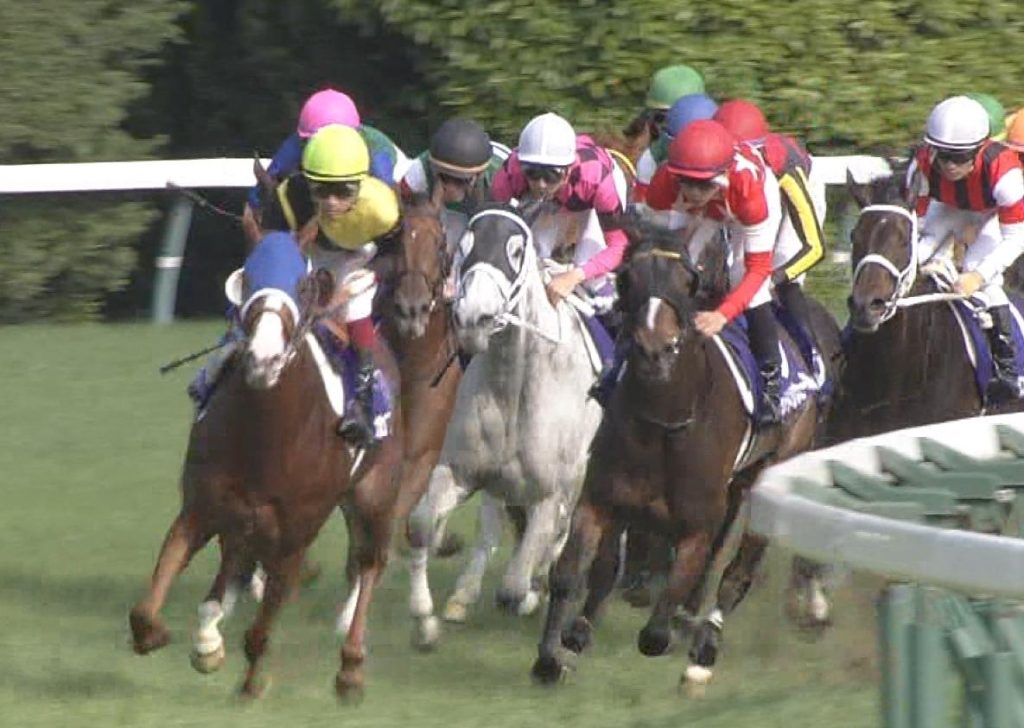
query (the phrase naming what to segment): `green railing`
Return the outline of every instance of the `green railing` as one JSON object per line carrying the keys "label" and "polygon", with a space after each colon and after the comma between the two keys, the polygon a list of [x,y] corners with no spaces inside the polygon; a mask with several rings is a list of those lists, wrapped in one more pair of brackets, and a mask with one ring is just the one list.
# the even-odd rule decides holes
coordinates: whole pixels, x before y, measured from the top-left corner
{"label": "green railing", "polygon": [[844,563],[892,578],[878,605],[883,684],[883,715],[887,728],[947,728],[959,708],[963,727],[1007,728],[1024,726],[1024,612],[1014,599],[1024,599],[1024,442],[1024,414],[957,421],[890,433],[803,455],[766,471],[753,494],[752,527],[784,545],[810,558]]}

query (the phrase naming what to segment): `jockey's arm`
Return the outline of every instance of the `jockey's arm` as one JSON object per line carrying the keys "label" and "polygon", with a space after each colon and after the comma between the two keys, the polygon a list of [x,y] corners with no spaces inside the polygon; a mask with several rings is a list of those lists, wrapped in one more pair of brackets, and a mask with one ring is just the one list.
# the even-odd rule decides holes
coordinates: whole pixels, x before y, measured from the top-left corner
{"label": "jockey's arm", "polygon": [[784,174],[778,180],[780,190],[792,225],[801,244],[800,250],[774,271],[772,277],[774,284],[780,284],[794,280],[815,266],[824,257],[824,245],[822,227],[810,194],[808,179],[803,170],[798,168]]}
{"label": "jockey's arm", "polygon": [[1003,173],[992,191],[998,207],[998,215],[1002,240],[979,264],[975,269],[982,277],[986,283],[1001,275],[1024,251],[1024,174],[1019,167]]}
{"label": "jockey's arm", "polygon": [[[267,170],[267,174],[277,182],[299,168],[301,162],[302,144],[300,137],[295,133],[284,140],[275,153]],[[249,190],[247,201],[250,208],[254,211],[259,210],[263,202],[259,182]]]}

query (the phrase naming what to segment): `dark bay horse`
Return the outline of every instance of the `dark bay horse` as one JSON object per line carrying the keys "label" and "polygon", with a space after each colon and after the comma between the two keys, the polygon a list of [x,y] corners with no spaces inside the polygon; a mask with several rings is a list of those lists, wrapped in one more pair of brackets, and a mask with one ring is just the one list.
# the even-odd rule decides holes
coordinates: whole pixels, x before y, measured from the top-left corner
{"label": "dark bay horse", "polygon": [[918,275],[916,249],[916,219],[910,209],[911,201],[894,180],[884,179],[868,184],[857,184],[850,178],[847,186],[862,209],[852,235],[852,263],[855,273],[848,303],[850,314],[848,337],[844,345],[845,365],[827,427],[827,440],[836,442],[886,431],[978,415],[984,408],[959,324],[949,303],[942,301],[903,305],[936,291],[930,280]]}
{"label": "dark bay horse", "polygon": [[[634,338],[626,370],[608,405],[593,444],[579,504],[574,514],[568,543],[550,575],[551,602],[533,674],[541,682],[556,682],[571,663],[571,652],[580,653],[589,643],[602,604],[614,586],[620,534],[626,525],[663,536],[676,549],[666,585],[637,641],[640,652],[650,656],[665,654],[671,642],[670,622],[680,605],[696,615],[707,573],[735,521],[742,515],[747,493],[763,467],[810,447],[817,427],[817,403],[812,396],[787,416],[783,426],[765,432],[741,465],[736,463],[748,431],[748,416],[726,359],[714,341],[698,334],[690,320],[697,309],[700,278],[678,235],[639,223],[627,229],[634,247],[619,274],[620,305],[625,315],[625,331]],[[714,610],[695,632],[685,679],[698,687],[710,680],[723,620],[745,596],[767,544],[764,539],[744,529],[740,547],[724,571]],[[586,600],[578,616],[569,622],[571,602],[585,591]]]}
{"label": "dark bay horse", "polygon": [[[143,655],[168,644],[169,634],[158,615],[174,578],[210,539],[218,536],[222,546],[221,569],[212,593],[223,595],[223,582],[235,579],[257,560],[267,570],[265,596],[244,641],[248,667],[241,689],[243,696],[259,696],[266,682],[259,675],[272,624],[288,594],[293,591],[304,554],[331,513],[341,506],[349,528],[349,567],[358,579],[360,593],[351,629],[342,648],[336,688],[340,695],[358,694],[364,682],[362,668],[367,617],[374,590],[386,562],[397,486],[394,475],[401,446],[401,413],[395,413],[392,433],[353,470],[355,455],[335,432],[337,415],[328,400],[317,362],[324,356],[308,331],[331,295],[322,275],[307,276],[305,259],[290,233],[269,233],[256,246],[246,260],[242,352],[211,399],[206,414],[193,424],[181,478],[182,504],[162,546],[148,594],[131,610],[130,621],[135,651]],[[397,387],[396,371],[382,346],[376,358],[393,387]]]}

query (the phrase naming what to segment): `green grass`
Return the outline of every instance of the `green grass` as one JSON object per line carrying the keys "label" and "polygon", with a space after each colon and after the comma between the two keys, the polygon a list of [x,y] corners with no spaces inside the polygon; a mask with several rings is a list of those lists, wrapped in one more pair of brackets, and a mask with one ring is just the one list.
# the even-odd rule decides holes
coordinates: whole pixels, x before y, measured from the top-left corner
{"label": "green grass", "polygon": [[[144,589],[160,542],[178,504],[177,478],[191,410],[184,392],[191,368],[160,378],[157,365],[211,342],[219,325],[206,323],[157,328],[148,326],[23,327],[0,329],[0,364],[4,426],[0,446],[3,500],[0,514],[0,724],[6,726],[125,726],[228,725],[259,726],[572,726],[701,726],[705,728],[796,728],[804,726],[876,727],[879,717],[871,588],[844,587],[837,599],[837,627],[818,643],[803,642],[782,616],[780,593],[786,572],[783,554],[773,555],[767,576],[727,625],[725,649],[715,681],[704,700],[681,698],[675,687],[684,665],[684,650],[659,659],[642,658],[633,645],[646,613],[628,609],[617,596],[597,633],[597,645],[563,687],[551,691],[531,686],[528,676],[540,630],[541,616],[520,620],[497,614],[491,603],[497,576],[490,574],[482,604],[465,628],[447,628],[438,653],[421,656],[410,649],[405,570],[399,558],[392,562],[372,611],[367,699],[358,707],[340,706],[332,695],[338,648],[332,632],[335,603],[342,593],[341,569],[344,535],[340,519],[333,519],[313,549],[325,575],[286,610],[273,637],[269,667],[275,683],[262,703],[242,706],[233,696],[242,671],[241,635],[254,610],[246,601],[227,627],[228,662],[219,674],[203,677],[190,670],[187,654],[196,608],[214,571],[214,550],[201,554],[176,586],[163,613],[175,639],[168,648],[146,658],[134,656],[128,647],[127,612]],[[454,582],[456,563],[435,563],[431,574],[439,604]],[[455,529],[471,535],[473,516],[467,509],[454,520]]]}

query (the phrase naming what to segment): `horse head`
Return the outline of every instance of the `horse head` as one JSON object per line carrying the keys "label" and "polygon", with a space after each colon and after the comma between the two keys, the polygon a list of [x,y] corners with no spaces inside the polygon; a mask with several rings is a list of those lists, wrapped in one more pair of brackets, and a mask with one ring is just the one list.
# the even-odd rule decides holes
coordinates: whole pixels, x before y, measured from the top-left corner
{"label": "horse head", "polygon": [[635,355],[633,360],[639,378],[665,383],[671,379],[682,348],[687,341],[697,341],[699,337],[692,323],[693,314],[698,310],[696,300],[701,284],[700,275],[676,236],[666,230],[642,223],[636,223],[626,229],[635,247],[618,274],[619,307],[623,311],[625,331],[633,338]]}
{"label": "horse head", "polygon": [[529,276],[535,272],[537,265],[530,228],[519,214],[508,206],[492,205],[486,206],[471,218],[459,243],[454,264],[457,278],[457,292],[453,310],[456,333],[461,348],[469,354],[478,354],[487,350],[490,336],[504,328],[522,298]]}
{"label": "horse head", "polygon": [[333,277],[325,272],[309,275],[307,261],[291,233],[271,232],[260,240],[246,259],[244,266],[229,278],[226,288],[229,300],[238,305],[244,340],[242,363],[245,380],[249,386],[258,389],[269,389],[276,386],[285,368],[294,357],[308,326],[310,308],[328,298],[333,287]]}
{"label": "horse head", "polygon": [[402,214],[402,227],[395,271],[394,306],[397,330],[401,336],[415,339],[423,336],[426,331],[429,317],[443,297],[444,283],[449,271],[450,261],[442,218],[441,185],[436,185],[433,197],[418,196],[404,206]]}
{"label": "horse head", "polygon": [[848,172],[847,179],[848,188],[861,209],[857,222],[851,234],[853,277],[851,294],[848,299],[851,325],[858,331],[871,333],[895,314],[900,299],[908,294],[916,279],[918,262],[917,217],[910,205],[917,191],[910,189],[905,192],[899,190],[892,179],[886,178],[866,184],[857,184]]}

